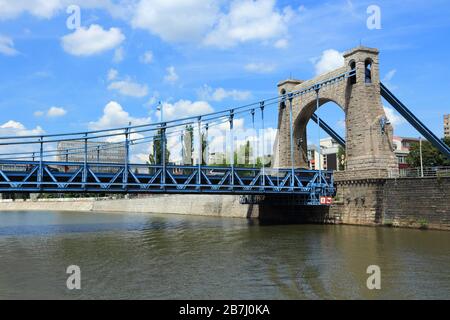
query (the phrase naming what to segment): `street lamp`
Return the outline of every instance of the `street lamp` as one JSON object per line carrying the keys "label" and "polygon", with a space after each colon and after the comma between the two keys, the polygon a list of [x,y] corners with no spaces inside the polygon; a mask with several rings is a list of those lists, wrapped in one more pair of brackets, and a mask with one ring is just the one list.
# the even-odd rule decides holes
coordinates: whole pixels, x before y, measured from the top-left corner
{"label": "street lamp", "polygon": [[157,109],[160,113],[161,138],[160,143],[161,147],[160,148],[162,154],[161,155],[161,163],[163,172],[162,175],[162,181],[163,185],[165,183],[166,165],[166,156],[165,131],[165,125],[163,122],[163,104],[159,101]]}
{"label": "street lamp", "polygon": [[163,105],[161,101],[159,101],[156,109],[158,111],[160,111],[160,121],[162,127],[163,117]]}
{"label": "street lamp", "polygon": [[[163,106],[161,102],[162,101],[159,101],[156,107],[156,110],[159,111],[160,111],[160,122],[161,130],[160,128],[161,135],[161,139],[160,143],[162,144],[162,134],[163,110]],[[155,139],[153,142],[153,160],[155,165],[157,164],[156,161],[156,148]]]}

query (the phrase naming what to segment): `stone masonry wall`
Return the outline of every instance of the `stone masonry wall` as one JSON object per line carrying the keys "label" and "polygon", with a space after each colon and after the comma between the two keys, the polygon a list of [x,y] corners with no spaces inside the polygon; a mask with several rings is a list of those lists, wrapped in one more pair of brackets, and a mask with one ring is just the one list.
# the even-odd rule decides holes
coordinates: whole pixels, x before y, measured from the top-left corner
{"label": "stone masonry wall", "polygon": [[372,226],[387,226],[436,229],[443,230],[450,230],[450,177],[445,178],[377,179],[363,179],[352,181],[338,181],[338,189],[337,198],[339,202],[331,207],[327,216],[329,221],[333,220],[338,224],[348,224]]}
{"label": "stone masonry wall", "polygon": [[415,178],[407,179],[387,179],[385,185],[383,195],[384,201],[383,206],[384,208],[382,224],[404,227],[412,227],[450,230],[450,177],[444,177],[442,178],[427,178],[419,179]]}

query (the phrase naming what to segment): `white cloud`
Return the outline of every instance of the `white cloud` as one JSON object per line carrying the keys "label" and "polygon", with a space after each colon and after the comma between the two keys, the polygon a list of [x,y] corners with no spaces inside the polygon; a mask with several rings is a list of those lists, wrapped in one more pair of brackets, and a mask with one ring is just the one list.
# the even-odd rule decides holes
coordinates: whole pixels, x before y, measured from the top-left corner
{"label": "white cloud", "polygon": [[395,75],[397,71],[396,69],[393,69],[391,70],[387,73],[383,79],[383,82],[389,82]]}
{"label": "white cloud", "polygon": [[67,114],[67,112],[64,108],[58,107],[50,107],[47,111],[43,111],[39,110],[34,112],[34,116],[37,117],[41,117],[45,115],[50,118],[54,118],[63,116]]}
{"label": "white cloud", "polygon": [[405,120],[402,116],[395,112],[395,110],[391,108],[385,106],[383,107],[387,118],[388,118],[393,127],[395,127],[403,124],[407,122]]}
{"label": "white cloud", "polygon": [[145,106],[149,107],[153,107],[154,106],[158,103],[160,96],[160,95],[158,91],[154,91],[152,95],[145,105]]}
{"label": "white cloud", "polygon": [[98,54],[113,49],[122,43],[126,39],[119,28],[111,28],[108,30],[103,29],[101,26],[93,24],[89,28],[81,27],[74,32],[61,38],[62,45],[65,51],[76,56],[88,56]]}
{"label": "white cloud", "polygon": [[115,69],[110,69],[108,72],[108,73],[107,77],[108,81],[115,80],[118,76],[118,71]]}
{"label": "white cloud", "polygon": [[[96,121],[90,122],[87,127],[91,130],[100,130],[117,128],[137,125],[143,125],[151,123],[151,119],[146,117],[140,118],[133,117],[126,111],[123,108],[120,104],[114,101],[110,101],[104,108],[102,116]],[[131,144],[130,149],[130,156],[131,162],[137,162],[142,163],[147,161],[150,150],[148,144],[142,144],[142,138],[151,134],[151,132],[147,133],[131,133],[130,138],[132,140],[141,139],[141,144]],[[112,143],[118,143],[124,141],[125,137],[122,130],[117,132],[117,130],[112,133],[119,133],[119,135],[113,136],[106,138],[106,141]]]}
{"label": "white cloud", "polygon": [[56,14],[61,13],[70,5],[78,5],[84,9],[103,9],[109,12],[114,17],[126,18],[131,14],[133,6],[129,3],[125,1],[115,1],[118,3],[114,3],[113,0],[0,0],[0,20],[16,18],[22,14],[26,13],[41,19],[49,19],[55,16]]}
{"label": "white cloud", "polygon": [[51,18],[62,6],[62,0],[36,0],[32,1],[22,0],[0,0],[0,19],[14,18],[25,12],[40,18]]}
{"label": "white cloud", "polygon": [[280,39],[275,42],[274,46],[279,49],[284,49],[288,47],[289,45],[289,43],[287,39]]}
{"label": "white cloud", "polygon": [[147,85],[143,85],[132,81],[129,79],[124,79],[126,80],[121,80],[115,81],[109,84],[108,89],[110,90],[114,90],[118,91],[122,95],[140,98],[144,97],[148,95],[148,89]]}
{"label": "white cloud", "polygon": [[52,118],[64,116],[67,112],[64,108],[58,107],[51,107],[47,112],[47,116]]}
{"label": "white cloud", "polygon": [[277,10],[274,0],[235,0],[231,3],[228,14],[222,14],[215,27],[206,37],[204,41],[204,44],[223,48],[234,46],[240,43],[251,41],[259,41],[276,40],[284,37],[287,33],[287,25],[289,21],[293,16],[293,12],[288,6],[282,11]]}
{"label": "white cloud", "polygon": [[146,51],[140,58],[140,62],[145,64],[149,64],[153,62],[153,55],[152,51],[148,50],[150,51]]}
{"label": "white cloud", "polygon": [[250,41],[259,41],[265,44],[271,43],[278,48],[285,48],[287,43],[285,37],[288,32],[288,24],[294,15],[294,11],[289,6],[279,10],[276,5],[276,0],[234,0],[229,3],[222,0],[199,1],[195,0],[123,0],[119,1],[111,0],[30,0],[0,0],[0,20],[14,18],[22,14],[27,13],[39,18],[51,18],[63,12],[68,5],[78,5],[83,9],[102,9],[110,13],[112,17],[118,17],[128,22],[134,28],[144,29],[168,42],[205,43],[203,44],[219,47],[229,47]]}
{"label": "white cloud", "polygon": [[22,123],[12,120],[10,120],[5,123],[1,125],[0,126],[0,135],[5,136],[15,136],[36,135],[43,134],[44,130],[39,126],[33,129],[27,129]]}
{"label": "white cloud", "polygon": [[251,96],[251,91],[245,91],[233,89],[234,90],[228,90],[221,88],[214,89],[207,85],[205,85],[200,89],[198,90],[198,94],[200,99],[204,100],[213,101],[221,101],[225,99],[232,99],[238,101],[248,100]]}
{"label": "white cloud", "polygon": [[107,77],[108,81],[111,81],[108,86],[108,90],[116,90],[121,94],[125,96],[129,96],[133,97],[140,98],[144,97],[148,95],[148,86],[144,84],[140,84],[136,82],[131,80],[129,76],[119,80],[119,72],[115,69],[111,68],[108,72]]}
{"label": "white cloud", "polygon": [[113,61],[115,63],[119,63],[123,61],[125,56],[125,55],[123,47],[118,47],[120,48],[116,48],[114,52]]}
{"label": "white cloud", "polygon": [[[9,56],[13,56],[17,54],[18,54],[18,52],[14,47],[14,43],[12,39],[8,37],[0,35],[0,53]],[[1,4],[0,2],[0,6],[1,8]]]}
{"label": "white cloud", "polygon": [[341,67],[344,65],[344,58],[342,54],[338,51],[333,49],[324,50],[320,58],[312,60],[315,62],[315,70],[316,76],[323,74]]}
{"label": "white cloud", "polygon": [[244,66],[245,70],[250,72],[257,73],[269,73],[274,71],[275,70],[275,66],[274,64],[266,63],[250,63]]}
{"label": "white cloud", "polygon": [[164,81],[168,82],[173,84],[179,80],[179,78],[178,74],[177,74],[174,66],[171,66],[166,69],[167,73],[164,78]]}
{"label": "white cloud", "polygon": [[[188,100],[180,100],[174,103],[163,103],[164,119],[166,121],[181,118],[200,115],[213,112],[215,110],[207,103],[209,102],[201,101],[192,102]],[[159,121],[160,117],[160,111],[156,111],[155,114],[156,119]]]}
{"label": "white cloud", "polygon": [[217,18],[219,11],[217,0],[209,1],[187,0],[174,0],[170,1],[164,0],[140,0],[137,5],[131,23],[133,27],[144,29],[166,41],[173,42],[186,42],[199,41],[207,31],[211,29]]}
{"label": "white cloud", "polygon": [[[27,129],[21,122],[10,120],[0,125],[0,136],[17,136],[40,135],[45,134],[45,132],[40,126],[36,126],[34,129]],[[10,146],[0,146],[0,153],[4,154],[7,153],[29,153],[30,159],[31,161],[31,153],[38,150],[35,145],[12,145]],[[22,157],[26,155],[18,155],[18,157]]]}
{"label": "white cloud", "polygon": [[152,120],[149,118],[136,118],[132,117],[129,113],[124,110],[120,104],[114,101],[111,101],[104,107],[103,114],[97,121],[91,122],[89,124],[89,129],[94,130],[110,129],[112,128],[128,126],[130,122],[134,125],[142,125],[148,123]]}

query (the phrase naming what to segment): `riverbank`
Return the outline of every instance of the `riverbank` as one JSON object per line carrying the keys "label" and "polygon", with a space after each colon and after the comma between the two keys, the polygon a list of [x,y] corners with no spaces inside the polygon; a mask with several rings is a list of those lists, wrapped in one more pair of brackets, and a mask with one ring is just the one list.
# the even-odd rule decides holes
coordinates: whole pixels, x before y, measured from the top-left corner
{"label": "riverbank", "polygon": [[20,200],[0,200],[0,212],[7,211],[31,211],[90,212],[153,213],[205,216],[247,219],[258,219],[264,221],[287,223],[322,224],[333,224],[396,227],[419,229],[450,230],[450,224],[446,212],[434,213],[432,207],[427,215],[424,209],[415,211],[408,207],[399,214],[392,210],[388,210],[377,220],[369,220],[352,212],[348,212],[342,204],[336,204],[330,207],[292,206],[266,203],[256,204],[241,204],[239,196],[227,195],[151,195],[147,196],[128,199],[102,198],[72,198],[50,199]]}
{"label": "riverbank", "polygon": [[259,218],[257,206],[239,204],[239,196],[220,195],[149,195],[151,196],[127,199],[103,198],[72,198],[24,200],[0,200],[0,211],[67,211],[90,212],[115,212],[138,213],[161,213],[187,215],[212,216],[217,217],[246,218]]}

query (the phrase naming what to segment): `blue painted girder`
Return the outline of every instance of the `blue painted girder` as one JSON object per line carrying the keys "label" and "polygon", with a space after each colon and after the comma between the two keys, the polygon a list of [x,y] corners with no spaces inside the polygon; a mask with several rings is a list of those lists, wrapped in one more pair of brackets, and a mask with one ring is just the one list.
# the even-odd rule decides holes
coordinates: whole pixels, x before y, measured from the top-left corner
{"label": "blue painted girder", "polygon": [[[179,193],[236,194],[240,195],[255,194],[279,194],[303,196],[307,199],[317,199],[321,196],[332,196],[335,192],[333,181],[332,172],[326,171],[315,171],[299,169],[294,170],[294,176],[291,169],[271,169],[218,167],[204,166],[169,166],[127,165],[91,163],[86,166],[82,163],[54,162],[44,162],[41,171],[39,162],[15,161],[8,161],[7,165],[14,165],[22,170],[8,171],[0,170],[0,192],[55,192],[59,193],[74,192],[97,193]],[[68,168],[72,168],[69,172],[65,172]]]}

